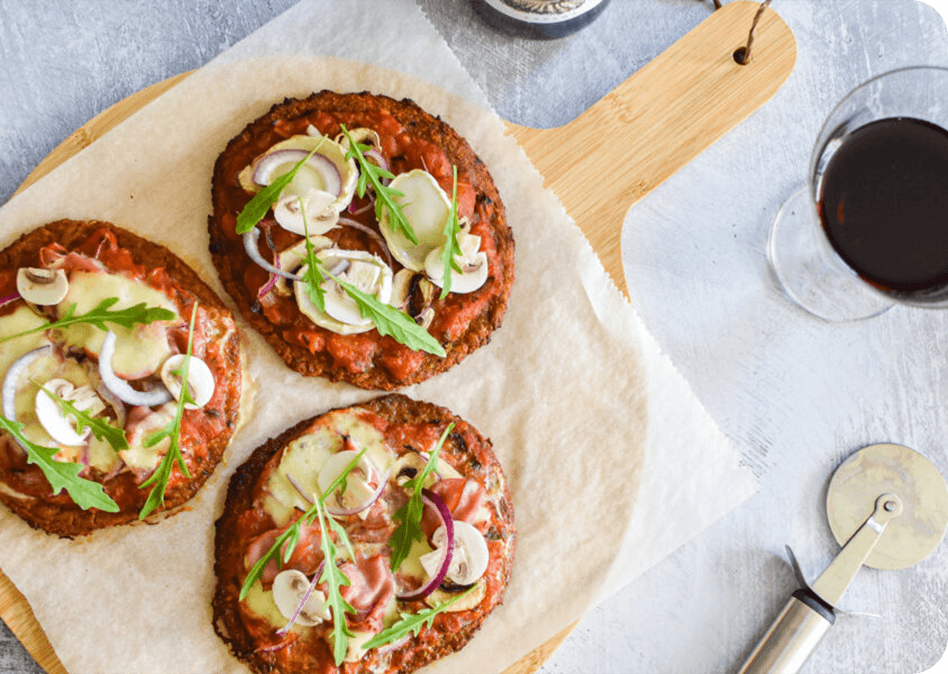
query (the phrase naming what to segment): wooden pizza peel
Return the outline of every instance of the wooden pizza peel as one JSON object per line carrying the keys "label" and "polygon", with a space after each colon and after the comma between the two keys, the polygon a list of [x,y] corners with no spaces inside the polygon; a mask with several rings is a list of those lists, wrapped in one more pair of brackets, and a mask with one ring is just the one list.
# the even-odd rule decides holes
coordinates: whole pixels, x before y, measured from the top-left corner
{"label": "wooden pizza peel", "polygon": [[[629,208],[771,98],[790,75],[796,59],[796,42],[787,24],[764,3],[736,0],[721,8],[571,123],[554,129],[537,129],[509,124],[508,129],[589,240],[611,278],[627,294],[621,260],[620,233]],[[16,192],[26,188],[191,74],[183,73],[137,92],[94,117],[55,148],[32,172]],[[48,674],[67,674],[23,595],[0,571],[0,617]],[[529,674],[539,669],[571,631],[575,623],[508,668],[504,674]],[[750,41],[750,60],[743,57]]]}

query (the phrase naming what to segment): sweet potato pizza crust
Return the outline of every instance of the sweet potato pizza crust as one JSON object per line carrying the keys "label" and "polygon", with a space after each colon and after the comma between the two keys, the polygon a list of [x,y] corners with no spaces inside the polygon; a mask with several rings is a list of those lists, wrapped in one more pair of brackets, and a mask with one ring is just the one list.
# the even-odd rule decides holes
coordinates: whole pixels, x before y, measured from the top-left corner
{"label": "sweet potato pizza crust", "polygon": [[[339,671],[349,674],[410,672],[462,648],[479,628],[490,612],[502,602],[504,590],[510,580],[515,543],[514,513],[507,483],[490,442],[469,424],[442,407],[398,394],[390,394],[358,405],[328,411],[367,412],[377,417],[389,444],[402,435],[396,428],[414,427],[436,437],[452,422],[456,424],[439,454],[463,476],[488,485],[493,503],[487,536],[494,550],[503,550],[484,577],[487,587],[484,600],[472,609],[436,616],[433,627],[423,629],[418,636],[408,639],[383,661],[374,650],[357,662],[345,663],[338,670],[334,666],[330,649],[325,641],[306,648],[306,657],[298,661],[299,654],[280,656],[281,649],[271,650],[273,642],[261,643],[259,628],[248,628],[247,615],[241,611],[238,599],[245,575],[244,555],[247,532],[241,529],[247,515],[258,508],[262,494],[261,476],[272,459],[293,440],[307,433],[324,415],[303,421],[256,449],[247,461],[237,469],[231,479],[222,513],[216,524],[215,545],[215,573],[217,584],[212,603],[215,629],[236,656],[256,672],[298,672],[302,674]],[[426,607],[420,601],[408,604],[416,610]]]}
{"label": "sweet potato pizza crust", "polygon": [[[287,99],[250,124],[228,144],[216,162],[212,185],[213,211],[208,220],[211,256],[226,290],[235,300],[245,318],[266,340],[289,367],[306,376],[318,376],[368,389],[393,390],[420,382],[445,371],[490,341],[491,335],[501,324],[514,278],[514,241],[499,194],[487,168],[468,144],[455,130],[408,99],[398,100],[365,92],[350,94],[322,91],[304,99]],[[258,156],[289,136],[305,133],[310,124],[331,138],[340,132],[340,123],[351,129],[362,125],[371,128],[381,120],[387,130],[381,143],[394,149],[395,156],[387,157],[395,174],[421,167],[435,175],[447,193],[451,195],[450,166],[457,166],[459,187],[469,196],[472,229],[481,236],[489,259],[489,277],[483,288],[466,295],[451,295],[433,304],[437,316],[429,331],[447,352],[445,358],[413,351],[374,331],[358,335],[339,336],[313,324],[298,312],[278,325],[264,316],[256,291],[267,274],[250,276],[256,271],[235,231],[236,217],[251,197],[240,185],[238,174]],[[325,235],[331,238],[345,237],[346,247],[379,251],[370,237],[336,230]],[[377,223],[371,213],[361,218],[377,229]]]}

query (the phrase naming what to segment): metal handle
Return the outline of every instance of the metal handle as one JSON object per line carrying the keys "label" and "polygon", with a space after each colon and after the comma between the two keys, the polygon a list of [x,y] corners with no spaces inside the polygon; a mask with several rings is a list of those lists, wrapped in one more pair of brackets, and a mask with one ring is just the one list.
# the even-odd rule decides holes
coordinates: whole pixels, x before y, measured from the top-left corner
{"label": "metal handle", "polygon": [[740,669],[740,674],[794,674],[799,671],[822,638],[835,621],[835,615],[832,609],[808,589],[802,589],[795,592],[771,627]]}

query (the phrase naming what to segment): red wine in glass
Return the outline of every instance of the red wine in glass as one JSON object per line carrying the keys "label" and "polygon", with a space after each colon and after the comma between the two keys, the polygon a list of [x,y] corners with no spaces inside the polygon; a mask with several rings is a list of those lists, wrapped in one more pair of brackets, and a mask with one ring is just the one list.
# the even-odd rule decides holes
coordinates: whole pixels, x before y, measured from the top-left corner
{"label": "red wine in glass", "polygon": [[938,302],[948,298],[948,131],[929,122],[909,117],[892,117],[871,122],[852,131],[829,160],[819,186],[818,209],[824,230],[835,251],[860,277],[881,291],[896,298],[914,303]]}

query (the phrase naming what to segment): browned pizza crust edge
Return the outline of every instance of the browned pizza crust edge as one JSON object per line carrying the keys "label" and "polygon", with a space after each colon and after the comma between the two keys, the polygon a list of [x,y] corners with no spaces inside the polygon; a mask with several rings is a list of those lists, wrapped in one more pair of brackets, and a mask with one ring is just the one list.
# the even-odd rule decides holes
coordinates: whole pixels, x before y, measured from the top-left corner
{"label": "browned pizza crust edge", "polygon": [[[188,265],[166,248],[110,223],[102,221],[77,221],[64,219],[49,223],[25,234],[0,252],[0,269],[14,269],[38,264],[38,251],[49,244],[59,243],[68,249],[103,228],[113,232],[119,245],[129,250],[137,264],[145,263],[149,268],[164,267],[175,282],[198,298],[199,302],[229,316],[230,311],[217,296]],[[32,499],[26,503],[0,490],[0,500],[32,527],[62,537],[82,536],[104,528],[138,521],[138,510],[113,513],[82,509],[62,494],[53,502]],[[208,443],[205,457],[192,473],[192,478],[169,489],[165,495],[165,505],[145,521],[151,523],[173,514],[196,494],[213,472],[223,456],[237,423],[239,413],[242,371],[239,339],[236,332],[224,350],[230,377],[226,385],[237,394],[229,396],[223,414],[230,432],[216,437]]]}
{"label": "browned pizza crust edge", "polygon": [[[255,486],[259,476],[270,459],[322,415],[302,421],[258,447],[231,477],[222,513],[216,522],[215,541],[215,576],[217,580],[212,604],[214,629],[235,656],[256,672],[280,671],[264,658],[245,627],[239,614],[238,599],[243,577],[242,554],[228,543],[236,539],[240,515],[253,505]],[[443,407],[395,393],[382,396],[363,403],[327,410],[324,414],[345,409],[367,409],[390,421],[417,424],[442,424],[455,423],[455,427],[442,449],[442,457],[450,449],[451,463],[461,475],[485,482],[488,475],[501,480],[503,497],[499,500],[497,519],[503,534],[510,537],[509,555],[504,559],[502,587],[506,588],[509,583],[512,569],[516,538],[513,507],[508,485],[498,459],[493,452],[490,440],[482,436],[473,426]],[[475,610],[475,616],[462,630],[440,633],[438,643],[433,647],[417,651],[396,670],[401,674],[413,671],[461,649],[480,627],[486,618],[503,600],[503,589],[495,603],[485,611]],[[357,663],[345,663],[345,674],[367,674],[366,670]],[[239,564],[240,574],[234,575],[231,566]]]}
{"label": "browned pizza crust edge", "polygon": [[[514,278],[514,241],[500,196],[486,166],[462,136],[440,118],[432,116],[410,99],[396,100],[387,96],[365,92],[345,94],[324,90],[303,99],[286,99],[249,124],[231,140],[216,162],[212,182],[213,211],[208,220],[211,254],[223,285],[236,302],[245,318],[265,339],[290,368],[305,376],[321,376],[333,381],[343,381],[365,389],[390,391],[421,382],[454,366],[475,350],[489,343],[492,333],[501,326]],[[363,372],[354,372],[334,367],[332,356],[323,351],[314,354],[301,345],[288,342],[272,324],[254,308],[258,300],[243,286],[241,270],[249,264],[240,241],[232,242],[224,235],[221,220],[226,211],[219,188],[226,180],[223,168],[225,158],[236,145],[244,143],[282,120],[300,118],[318,111],[339,112],[357,112],[386,110],[414,134],[444,149],[460,172],[467,171],[479,202],[484,201],[492,205],[494,215],[490,223],[501,269],[492,271],[492,275],[499,274],[500,294],[492,299],[459,337],[442,345],[446,352],[446,358],[425,354],[423,363],[407,379],[395,380],[382,366],[376,365]]]}

